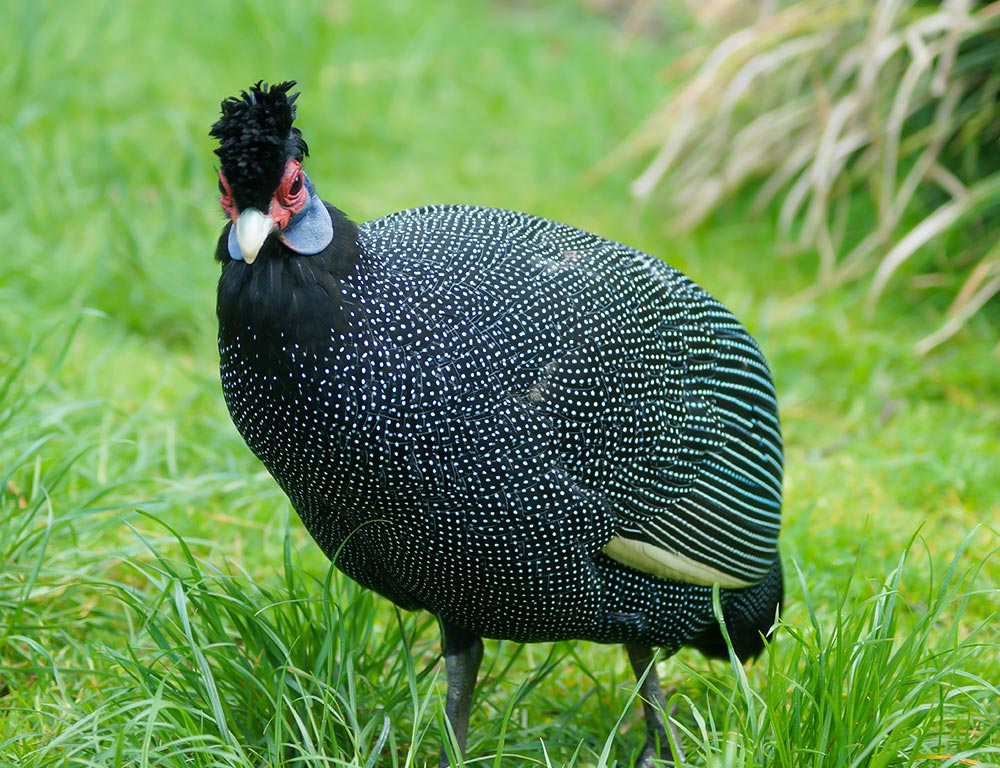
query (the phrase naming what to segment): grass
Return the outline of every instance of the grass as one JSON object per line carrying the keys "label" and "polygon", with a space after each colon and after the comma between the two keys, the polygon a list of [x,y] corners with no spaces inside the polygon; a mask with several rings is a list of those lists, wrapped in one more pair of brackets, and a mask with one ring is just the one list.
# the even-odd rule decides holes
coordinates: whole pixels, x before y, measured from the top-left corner
{"label": "grass", "polygon": [[[330,569],[228,422],[216,377],[212,249],[219,227],[208,129],[221,99],[258,78],[300,80],[302,125],[311,146],[310,171],[324,195],[360,220],[424,202],[467,201],[523,209],[580,225],[664,256],[732,306],[760,339],[777,377],[788,446],[784,551],[790,565],[784,626],[770,655],[745,670],[683,652],[664,665],[691,765],[949,766],[1000,763],[997,610],[1000,582],[996,435],[1000,426],[995,318],[981,312],[945,347],[920,359],[911,345],[937,327],[939,306],[890,295],[868,316],[860,288],[783,309],[814,278],[807,265],[775,254],[772,223],[733,206],[688,236],[668,235],[665,208],[633,206],[627,191],[635,166],[587,184],[584,175],[653,108],[663,87],[647,75],[680,53],[683,40],[666,13],[656,34],[625,34],[619,19],[571,4],[400,2],[374,7],[337,3],[148,6],[12,2],[1,30],[0,101],[0,215],[7,248],[0,271],[0,766],[413,766],[433,763],[442,733],[443,673],[433,619],[399,612]],[[627,765],[643,741],[632,681],[621,651],[585,643],[523,646],[489,642],[469,742],[478,765]]]}
{"label": "grass", "polygon": [[700,8],[711,43],[684,57],[673,76],[682,83],[620,149],[616,156],[653,155],[631,188],[639,196],[651,195],[659,185],[683,224],[691,227],[733,196],[750,197],[758,210],[780,206],[779,229],[787,244],[802,246],[809,259],[819,254],[815,293],[861,277],[870,279],[868,302],[871,306],[904,275],[928,288],[947,291],[952,296],[942,327],[917,343],[923,354],[952,336],[1000,290],[997,253],[992,235],[1000,194],[996,147],[998,125],[996,61],[1000,4],[906,0],[843,2],[812,0],[775,5],[751,18],[742,3],[723,0]]}

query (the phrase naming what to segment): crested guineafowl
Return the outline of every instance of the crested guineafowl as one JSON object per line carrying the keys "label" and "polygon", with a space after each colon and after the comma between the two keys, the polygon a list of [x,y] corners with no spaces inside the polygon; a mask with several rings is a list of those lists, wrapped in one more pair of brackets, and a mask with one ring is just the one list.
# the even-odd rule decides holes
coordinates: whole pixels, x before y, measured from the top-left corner
{"label": "crested guineafowl", "polygon": [[228,411],[247,444],[281,486],[316,542],[345,574],[404,608],[431,611],[442,627],[447,684],[446,713],[463,752],[484,637],[530,642],[576,639],[625,645],[645,703],[647,736],[639,764],[671,757],[653,646],[672,654],[686,644],[715,657],[729,653],[712,605],[716,587],[734,653],[745,660],[761,652],[782,599],[782,574],[778,548],[782,485],[782,442],[772,376],[756,343],[727,309],[684,275],[652,256],[579,229],[522,213],[479,207],[429,205],[358,225],[321,199],[302,166],[308,150],[295,119],[293,82],[257,85],[225,101],[210,134],[219,142],[221,206],[229,219],[215,250],[221,269],[217,302],[221,380]]}

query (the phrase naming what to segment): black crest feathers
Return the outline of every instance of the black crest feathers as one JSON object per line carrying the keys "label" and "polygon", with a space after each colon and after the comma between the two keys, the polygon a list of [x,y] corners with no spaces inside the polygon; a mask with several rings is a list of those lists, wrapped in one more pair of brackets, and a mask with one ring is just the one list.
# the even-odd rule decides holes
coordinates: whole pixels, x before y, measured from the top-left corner
{"label": "black crest feathers", "polygon": [[240,209],[250,205],[266,210],[267,204],[283,173],[285,162],[290,158],[301,159],[308,154],[308,148],[298,129],[292,126],[296,116],[295,103],[299,93],[289,94],[296,82],[289,81],[271,86],[260,81],[237,97],[226,98],[221,104],[221,117],[211,128],[210,135],[221,143],[215,151],[221,160],[223,169]]}

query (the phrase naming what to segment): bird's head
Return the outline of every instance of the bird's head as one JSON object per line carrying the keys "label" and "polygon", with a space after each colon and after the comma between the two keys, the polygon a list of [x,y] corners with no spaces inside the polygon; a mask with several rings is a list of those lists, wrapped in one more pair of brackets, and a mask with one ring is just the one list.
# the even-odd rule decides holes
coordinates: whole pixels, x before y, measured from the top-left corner
{"label": "bird's head", "polygon": [[271,86],[260,81],[239,96],[225,99],[221,105],[221,117],[212,127],[210,134],[220,145],[216,152],[220,159],[219,184],[221,206],[232,221],[228,239],[228,251],[231,259],[252,264],[271,235],[294,254],[309,255],[318,253],[330,245],[333,237],[331,216],[302,168],[303,159],[308,155],[308,148],[298,129],[294,127],[296,94],[288,94],[296,82],[290,81]]}

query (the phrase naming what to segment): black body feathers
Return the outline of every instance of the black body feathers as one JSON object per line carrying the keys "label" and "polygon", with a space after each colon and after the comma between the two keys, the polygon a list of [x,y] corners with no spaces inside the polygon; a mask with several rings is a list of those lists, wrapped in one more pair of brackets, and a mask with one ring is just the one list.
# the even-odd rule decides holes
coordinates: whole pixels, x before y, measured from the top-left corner
{"label": "black body feathers", "polygon": [[[712,624],[711,587],[656,577],[601,553],[612,538],[628,534],[656,541],[647,519],[681,530],[674,544],[698,555],[720,537],[749,546],[704,554],[760,583],[753,628],[770,626],[781,584],[775,548],[780,500],[780,430],[764,358],[728,312],[684,276],[642,253],[563,225],[511,212],[463,207],[431,208],[399,213],[357,228],[356,263],[347,275],[332,272],[333,255],[227,264],[220,287],[222,377],[229,410],[248,443],[283,487],[318,543],[352,577],[406,608],[424,608],[478,635],[527,641],[582,638],[605,642],[637,640],[673,649],[705,633]],[[726,590],[724,602],[742,593]]]}

